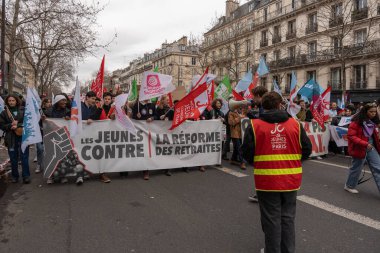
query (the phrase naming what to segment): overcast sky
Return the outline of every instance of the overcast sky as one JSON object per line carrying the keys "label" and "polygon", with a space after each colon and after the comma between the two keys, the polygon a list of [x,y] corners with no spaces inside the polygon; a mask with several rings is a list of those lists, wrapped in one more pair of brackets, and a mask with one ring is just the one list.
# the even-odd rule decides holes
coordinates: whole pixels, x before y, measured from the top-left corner
{"label": "overcast sky", "polygon": [[103,54],[106,54],[105,68],[109,71],[127,67],[130,61],[142,55],[146,52],[151,52],[155,49],[160,47],[162,43],[166,41],[171,42],[180,38],[184,35],[192,35],[200,36],[210,27],[211,21],[215,19],[216,15],[224,15],[225,9],[225,0],[116,0],[100,0],[100,3],[109,3],[106,8],[98,17],[99,31],[99,37],[101,42],[110,41],[114,34],[118,35],[114,43],[109,47],[108,52],[103,50],[98,52],[96,57],[88,57],[84,61],[79,63],[77,74],[81,82],[91,79],[91,74],[98,70]]}

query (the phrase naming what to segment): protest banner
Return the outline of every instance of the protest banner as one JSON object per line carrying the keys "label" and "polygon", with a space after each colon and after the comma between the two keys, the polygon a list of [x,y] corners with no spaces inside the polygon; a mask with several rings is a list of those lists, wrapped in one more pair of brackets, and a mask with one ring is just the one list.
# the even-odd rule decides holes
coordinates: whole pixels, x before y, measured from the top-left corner
{"label": "protest banner", "polygon": [[348,128],[341,127],[329,125],[331,136],[334,140],[335,141],[337,146],[339,147],[343,147],[348,146],[348,140],[347,136],[348,132]]}
{"label": "protest banner", "polygon": [[316,122],[302,122],[302,124],[312,144],[312,153],[310,157],[314,157],[328,154],[328,149],[330,138],[330,133],[329,128],[325,127],[323,128]]}
{"label": "protest banner", "polygon": [[74,174],[82,170],[92,173],[101,173],[166,169],[221,164],[222,136],[222,124],[220,120],[198,121],[186,121],[173,131],[166,130],[170,127],[171,122],[163,121],[157,121],[150,123],[143,121],[133,121],[137,130],[136,134],[129,132],[115,121],[108,120],[102,121],[97,121],[90,125],[83,125],[83,132],[71,139],[68,130],[69,122],[61,119],[49,119],[44,122],[44,140],[46,153],[44,163],[46,167],[44,177],[47,178],[52,176],[57,177],[69,174]]}

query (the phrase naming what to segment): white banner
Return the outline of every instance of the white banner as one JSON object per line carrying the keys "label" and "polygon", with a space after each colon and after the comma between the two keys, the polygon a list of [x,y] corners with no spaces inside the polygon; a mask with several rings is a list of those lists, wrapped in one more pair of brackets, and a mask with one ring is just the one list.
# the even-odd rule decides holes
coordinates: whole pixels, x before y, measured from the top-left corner
{"label": "white banner", "polygon": [[348,141],[347,136],[348,132],[348,128],[338,127],[329,125],[331,136],[334,140],[335,141],[337,146],[339,147],[343,147],[348,146]]}
{"label": "white banner", "polygon": [[90,125],[84,125],[82,133],[70,140],[68,128],[68,121],[57,119],[49,119],[44,122],[45,163],[46,168],[45,177],[60,176],[70,174],[75,174],[76,170],[83,170],[92,173],[119,172],[164,169],[221,164],[222,138],[222,124],[220,120],[198,121],[187,121],[172,131],[168,131],[172,122],[164,121],[156,121],[149,123],[142,121],[133,121],[137,131],[136,135],[127,131],[116,122],[111,120],[97,121]]}
{"label": "white banner", "polygon": [[314,157],[328,154],[328,149],[330,138],[330,132],[327,124],[325,124],[325,128],[323,129],[321,128],[317,122],[302,122],[302,124],[312,144],[312,153],[310,157]]}

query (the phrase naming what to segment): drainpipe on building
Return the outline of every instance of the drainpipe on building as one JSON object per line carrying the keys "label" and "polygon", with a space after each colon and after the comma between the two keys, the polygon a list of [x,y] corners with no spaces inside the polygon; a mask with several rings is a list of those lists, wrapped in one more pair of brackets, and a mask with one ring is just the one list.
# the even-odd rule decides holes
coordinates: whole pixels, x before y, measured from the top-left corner
{"label": "drainpipe on building", "polygon": [[5,11],[5,0],[2,0],[2,8],[1,34],[1,61],[0,65],[1,67],[1,78],[0,91],[0,95],[2,95],[4,94],[5,84],[5,31],[6,27],[5,22],[6,24]]}

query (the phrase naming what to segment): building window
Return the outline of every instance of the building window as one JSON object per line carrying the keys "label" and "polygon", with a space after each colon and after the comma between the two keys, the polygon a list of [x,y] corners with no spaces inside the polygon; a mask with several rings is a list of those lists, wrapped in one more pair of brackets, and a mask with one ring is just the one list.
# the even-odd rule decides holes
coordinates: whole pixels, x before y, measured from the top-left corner
{"label": "building window", "polygon": [[196,64],[196,57],[192,57],[192,61],[191,61],[193,66],[197,65]]}
{"label": "building window", "polygon": [[355,9],[357,10],[361,10],[365,8],[367,8],[367,0],[355,0]]}
{"label": "building window", "polygon": [[263,47],[268,46],[268,36],[267,38],[268,31],[266,30],[261,32],[261,36],[260,47]]}
{"label": "building window", "polygon": [[219,68],[219,74],[220,78],[223,78],[223,68]]}
{"label": "building window", "polygon": [[279,82],[279,76],[277,75],[273,75],[272,80],[274,81],[272,82],[278,84],[279,88],[280,87]]}
{"label": "building window", "polygon": [[275,50],[273,53],[273,60],[276,61],[280,60],[281,58],[280,59],[281,55],[280,57],[281,53],[281,50]]}
{"label": "building window", "polygon": [[307,71],[306,74],[306,78],[307,80],[311,80],[312,79],[316,81],[317,79],[316,75],[316,71],[314,70],[312,71]]}
{"label": "building window", "polygon": [[354,78],[353,88],[356,89],[362,89],[366,88],[367,84],[366,79],[366,65],[355,65],[354,68],[353,75],[354,73],[353,80]]}
{"label": "building window", "polygon": [[296,25],[296,20],[291,20],[293,21],[289,21],[288,24],[288,33],[295,33]]}
{"label": "building window", "polygon": [[308,53],[310,58],[315,58],[317,54],[317,42],[315,41],[308,43]]}
{"label": "building window", "polygon": [[251,51],[251,40],[247,40],[246,43],[246,55],[249,55]]}
{"label": "building window", "polygon": [[252,63],[248,62],[246,64],[246,72],[249,72],[251,69],[251,64]]}
{"label": "building window", "polygon": [[336,19],[340,17],[342,17],[342,3],[337,3],[339,4],[336,4],[331,7],[332,9],[331,14],[332,12],[332,19]]}
{"label": "building window", "polygon": [[289,94],[290,93],[291,85],[292,77],[292,73],[288,73],[287,76],[287,80],[285,88],[285,93]]}
{"label": "building window", "polygon": [[313,32],[317,32],[317,13],[315,13],[317,12],[313,13],[309,15],[308,16],[308,26],[306,30],[306,34],[313,33]]}
{"label": "building window", "polygon": [[356,46],[363,46],[364,42],[365,43],[367,35],[366,29],[360,29],[362,30],[358,30],[354,32],[354,38]]}
{"label": "building window", "polygon": [[276,10],[277,14],[281,14],[282,12],[282,3],[281,2],[277,2],[276,5]]}
{"label": "building window", "polygon": [[291,5],[292,9],[295,9],[296,7],[296,0],[292,0]]}
{"label": "building window", "polygon": [[262,55],[261,53],[261,57],[265,60],[263,61],[267,62],[267,53],[263,53]]}
{"label": "building window", "polygon": [[186,50],[186,46],[185,45],[181,45],[180,48],[181,51],[185,51]]}
{"label": "building window", "polygon": [[289,58],[293,58],[294,60],[296,53],[296,47],[294,46],[290,47],[288,47],[288,56]]}
{"label": "building window", "polygon": [[339,54],[341,49],[341,39],[338,37],[333,37],[332,40],[332,44],[334,52],[334,54]]}
{"label": "building window", "polygon": [[332,69],[331,70],[331,79],[330,84],[333,90],[340,90],[342,89],[341,74],[341,68],[334,68]]}
{"label": "building window", "polygon": [[269,9],[265,8],[264,7],[263,14],[264,21],[267,21],[268,17],[268,10]]}

